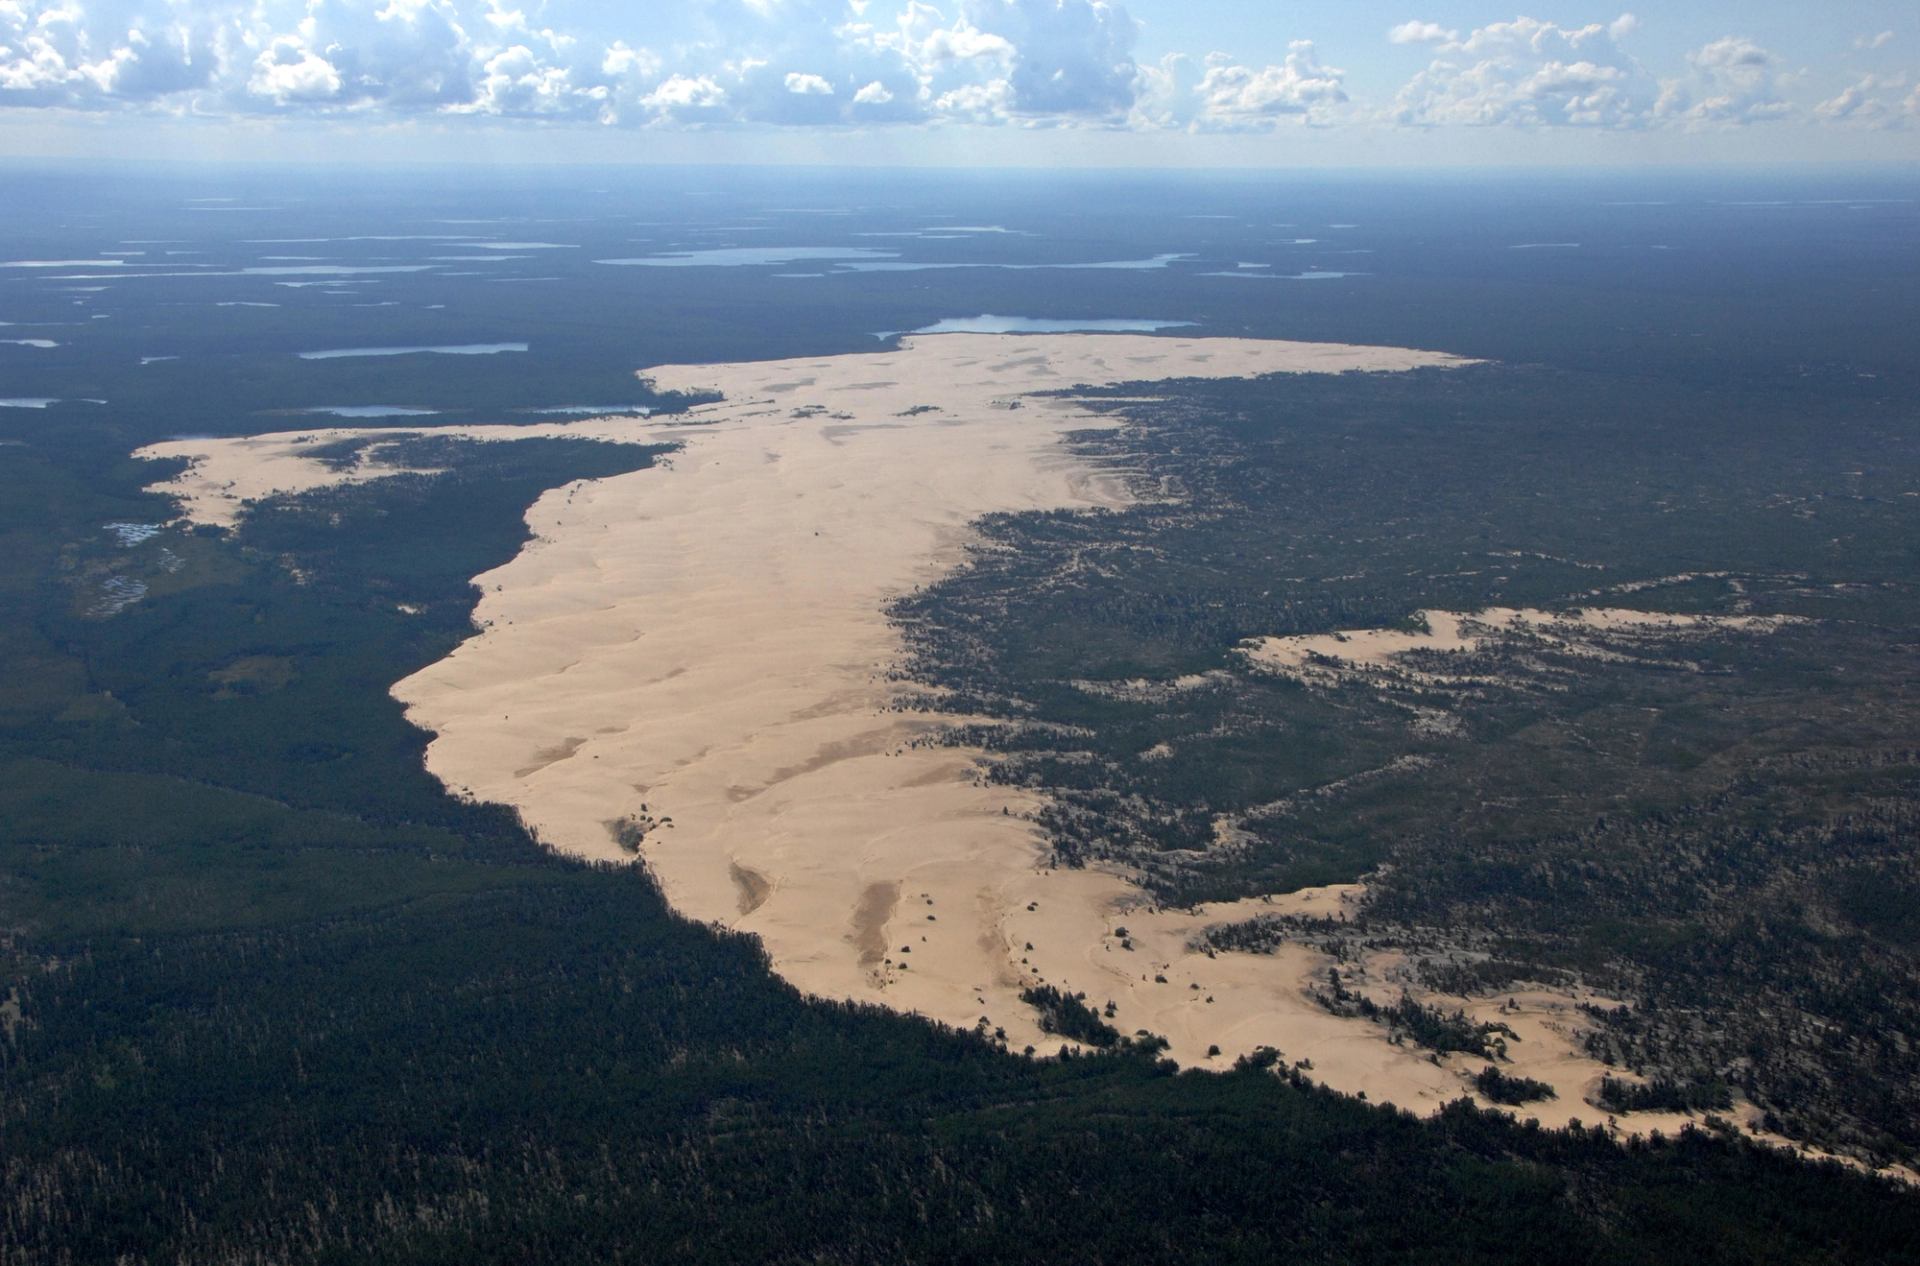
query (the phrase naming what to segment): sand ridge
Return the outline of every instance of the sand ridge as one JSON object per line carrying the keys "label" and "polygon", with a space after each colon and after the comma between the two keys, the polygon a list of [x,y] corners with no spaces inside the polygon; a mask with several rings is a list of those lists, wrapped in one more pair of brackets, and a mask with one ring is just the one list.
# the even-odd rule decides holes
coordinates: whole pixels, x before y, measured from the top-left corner
{"label": "sand ridge", "polygon": [[1419,629],[1358,629],[1329,633],[1251,639],[1238,649],[1245,658],[1263,669],[1292,676],[1337,678],[1354,670],[1399,669],[1413,676],[1416,670],[1406,669],[1401,659],[1415,652],[1476,652],[1502,643],[1531,644],[1590,658],[1624,659],[1628,657],[1595,644],[1596,634],[1638,640],[1655,646],[1678,636],[1706,632],[1770,633],[1795,621],[1792,617],[1669,613],[1610,607],[1586,607],[1559,611],[1493,607],[1469,613],[1433,609],[1416,612]]}
{"label": "sand ridge", "polygon": [[[1207,925],[1273,912],[1336,912],[1358,892],[1349,886],[1183,911],[1157,909],[1122,873],[1050,869],[1036,828],[1037,794],[983,783],[976,754],[934,741],[957,719],[899,708],[899,637],[885,616],[890,601],[958,565],[973,521],[990,512],[1125,505],[1126,475],[1087,464],[1062,442],[1066,432],[1113,425],[1070,396],[1035,395],[1084,385],[1289,372],[1400,371],[1471,363],[1435,352],[1337,345],[1148,335],[918,336],[869,354],[742,364],[658,367],[642,374],[662,390],[719,390],[724,399],[675,417],[452,429],[478,440],[560,435],[683,446],[650,469],[549,491],[526,514],[535,537],[513,561],[478,578],[477,635],[393,689],[414,721],[433,733],[427,766],[457,793],[514,805],[545,844],[582,858],[643,860],[677,910],[761,937],[777,972],[814,995],[870,1002],[1000,1034],[1011,1048],[1057,1049],[1018,994],[1036,982],[1082,992],[1123,1031],[1161,1034],[1181,1064],[1219,1067],[1260,1046],[1276,1046],[1328,1085],[1424,1113],[1464,1094],[1469,1067],[1386,1042],[1380,1026],[1327,1013],[1305,995],[1329,961],[1301,944],[1270,955],[1212,954],[1195,944]],[[190,462],[167,486],[198,521],[233,523],[249,498],[380,474],[376,460],[342,474],[302,451],[369,430],[339,428],[236,440],[175,441],[143,452]],[[1564,1086],[1561,1101],[1529,1110],[1550,1123],[1604,1117],[1579,1099],[1600,1069],[1579,1053],[1566,999],[1524,996],[1500,1018],[1523,1033],[1513,1070]]]}

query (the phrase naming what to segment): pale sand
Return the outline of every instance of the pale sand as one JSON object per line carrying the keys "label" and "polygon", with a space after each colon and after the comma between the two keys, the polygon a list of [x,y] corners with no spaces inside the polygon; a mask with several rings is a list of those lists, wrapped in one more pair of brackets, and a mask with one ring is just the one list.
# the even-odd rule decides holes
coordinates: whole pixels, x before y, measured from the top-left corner
{"label": "pale sand", "polygon": [[[623,857],[606,823],[645,804],[674,823],[651,831],[640,851],[676,909],[761,936],[779,973],[810,993],[879,1003],[962,1027],[1002,1028],[1012,1048],[1057,1049],[1017,994],[1042,980],[1117,1003],[1116,1025],[1165,1035],[1183,1063],[1221,1063],[1265,1043],[1340,1070],[1338,1085],[1408,1102],[1457,1096],[1458,1080],[1379,1041],[1373,1026],[1327,1015],[1300,994],[1314,953],[1210,960],[1186,945],[1210,916],[1150,912],[1122,875],[1048,870],[1030,815],[1043,806],[1035,795],[976,785],[978,753],[929,742],[957,718],[893,711],[900,640],[883,615],[890,601],[954,567],[973,521],[989,512],[1124,504],[1124,479],[1086,466],[1060,444],[1065,430],[1111,425],[1073,400],[1035,398],[1035,391],[1136,380],[1449,365],[1453,358],[1400,350],[1156,337],[943,336],[910,340],[901,351],[810,361],[654,369],[645,374],[663,389],[719,388],[727,402],[695,410],[671,471],[648,471],[549,495],[529,515],[540,539],[510,565],[481,578],[483,636],[395,689],[416,721],[436,733],[428,765],[452,786],[519,806],[545,842],[579,856]],[[1134,934],[1130,953],[1111,932],[1123,924]]]}
{"label": "pale sand", "polygon": [[1593,634],[1654,638],[1682,633],[1724,631],[1765,634],[1792,621],[1787,617],[1697,615],[1591,607],[1558,612],[1511,608],[1489,608],[1474,612],[1422,611],[1416,614],[1427,623],[1426,631],[1375,629],[1254,639],[1240,649],[1248,659],[1269,670],[1296,675],[1309,674],[1318,669],[1359,669],[1393,667],[1401,657],[1417,651],[1452,653],[1481,650],[1503,639],[1533,640],[1567,652],[1601,658],[1620,657],[1591,644]]}
{"label": "pale sand", "polygon": [[[1011,1048],[1058,1049],[1017,994],[1043,981],[1116,1005],[1115,1026],[1163,1035],[1179,1063],[1217,1068],[1260,1046],[1276,1046],[1327,1085],[1424,1113],[1460,1096],[1479,1061],[1438,1061],[1384,1041],[1377,1025],[1327,1014],[1303,993],[1328,960],[1298,944],[1271,956],[1203,953],[1191,944],[1205,926],[1262,913],[1336,911],[1357,889],[1326,889],[1189,911],[1155,910],[1121,873],[1049,869],[1032,815],[1040,797],[978,782],[978,753],[928,741],[959,718],[896,710],[899,637],[884,615],[890,601],[956,566],[974,520],[989,512],[1122,505],[1126,480],[1082,463],[1061,444],[1065,431],[1112,425],[1075,401],[1029,394],[1087,384],[1286,372],[1395,371],[1468,362],[1406,349],[1116,335],[947,335],[906,339],[899,350],[812,360],[659,368],[642,375],[666,389],[718,388],[726,399],[676,418],[618,418],[453,431],[488,441],[551,434],[685,445],[653,469],[553,490],[527,512],[535,537],[512,562],[480,577],[479,633],[444,660],[394,687],[415,722],[434,733],[427,766],[457,793],[515,805],[545,844],[581,858],[624,860],[616,823],[654,818],[638,851],[677,910],[761,937],[779,974],[813,995],[881,1004],[960,1027],[1001,1027]],[[300,452],[366,430],[340,428],[243,439],[178,441],[143,451],[194,463],[170,485],[196,521],[231,524],[249,499],[380,474],[376,458],[351,472],[331,471]],[[1521,997],[1514,1071],[1565,1087],[1559,1103],[1525,1111],[1552,1122],[1602,1119],[1578,1100],[1600,1068],[1576,1054],[1562,998]]]}

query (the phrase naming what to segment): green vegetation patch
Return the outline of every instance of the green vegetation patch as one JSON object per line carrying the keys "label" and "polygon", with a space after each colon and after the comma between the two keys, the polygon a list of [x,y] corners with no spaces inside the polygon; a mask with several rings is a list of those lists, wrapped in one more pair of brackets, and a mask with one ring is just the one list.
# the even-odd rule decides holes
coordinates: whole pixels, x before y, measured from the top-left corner
{"label": "green vegetation patch", "polygon": [[406,725],[387,688],[468,636],[472,576],[509,558],[525,538],[524,509],[544,489],[645,464],[647,450],[514,443],[435,455],[448,472],[265,504],[234,537],[169,532],[147,544],[193,544],[180,586],[97,617],[75,610],[71,577],[119,548],[98,525],[168,517],[110,442],[76,432],[56,457],[0,467],[0,646],[35,675],[0,680],[0,963],[6,970],[0,1106],[10,1204],[0,1254],[9,1263],[69,1262],[1126,1261],[1659,1260],[1680,1242],[1701,1262],[1902,1261],[1920,1239],[1920,1205],[1880,1183],[1698,1134],[1626,1150],[1597,1132],[1547,1133],[1457,1104],[1429,1123],[1313,1088],[1269,1059],[1220,1074],[1178,1074],[1138,1051],[1031,1062],[908,1017],[807,1001],[772,977],[755,942],[675,919],[640,868],[597,869],[548,856],[504,810],[452,800],[421,768],[423,736]]}
{"label": "green vegetation patch", "polygon": [[[1877,1161],[1920,1158],[1920,954],[1915,935],[1914,825],[1920,802],[1915,653],[1920,597],[1920,437],[1901,408],[1818,386],[1740,390],[1526,366],[1488,365],[1462,370],[1187,383],[1146,404],[1138,387],[1113,388],[1118,429],[1077,436],[1081,455],[1127,469],[1142,499],[1124,511],[996,516],[963,569],[895,606],[919,678],[949,692],[929,702],[996,717],[956,737],[992,751],[991,779],[1046,793],[1041,821],[1060,864],[1120,863],[1169,904],[1213,901],[1368,878],[1369,900],[1348,922],[1264,920],[1208,933],[1215,947],[1256,951],[1296,937],[1348,957],[1397,948],[1426,988],[1492,996],[1517,981],[1591,984],[1635,1003],[1597,1022],[1593,1052],[1653,1079],[1726,1082],[1801,1137]],[[1422,611],[1624,609],[1708,618],[1699,629],[1489,635],[1469,651],[1407,655],[1399,672],[1354,672],[1329,659],[1292,675],[1263,671],[1240,652],[1247,639],[1423,627]]]}

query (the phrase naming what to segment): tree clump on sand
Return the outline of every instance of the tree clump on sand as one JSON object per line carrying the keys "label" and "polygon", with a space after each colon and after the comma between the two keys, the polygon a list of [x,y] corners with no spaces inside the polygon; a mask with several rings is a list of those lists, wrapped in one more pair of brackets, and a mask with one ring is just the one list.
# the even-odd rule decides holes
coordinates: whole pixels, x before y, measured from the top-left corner
{"label": "tree clump on sand", "polygon": [[1448,1012],[1420,1002],[1404,992],[1392,1003],[1384,1006],[1345,986],[1336,967],[1328,969],[1326,986],[1310,991],[1316,1002],[1333,1014],[1365,1018],[1389,1027],[1391,1042],[1409,1041],[1438,1055],[1463,1052],[1504,1061],[1507,1053],[1506,1039],[1519,1040],[1511,1028],[1501,1023],[1476,1021],[1460,1010]]}
{"label": "tree clump on sand", "polygon": [[1553,1088],[1547,1083],[1531,1078],[1506,1074],[1490,1063],[1472,1080],[1476,1090],[1491,1102],[1509,1106],[1514,1106],[1557,1097]]}

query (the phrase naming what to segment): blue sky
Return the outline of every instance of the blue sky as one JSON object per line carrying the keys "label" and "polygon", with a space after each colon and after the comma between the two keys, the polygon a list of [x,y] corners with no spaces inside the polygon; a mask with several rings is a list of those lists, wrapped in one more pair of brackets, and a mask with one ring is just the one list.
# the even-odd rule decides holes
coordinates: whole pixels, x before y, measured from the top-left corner
{"label": "blue sky", "polygon": [[1818,8],[1774,0],[1701,0],[1644,14],[1590,4],[1347,3],[1238,0],[689,0],[675,5],[569,0],[0,0],[0,154],[51,156],[287,157],[347,160],[570,160],[1242,165],[1920,160],[1920,5],[1844,0]]}

